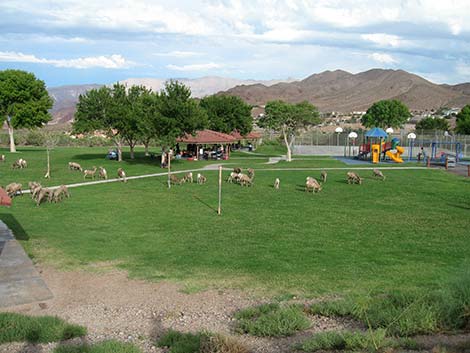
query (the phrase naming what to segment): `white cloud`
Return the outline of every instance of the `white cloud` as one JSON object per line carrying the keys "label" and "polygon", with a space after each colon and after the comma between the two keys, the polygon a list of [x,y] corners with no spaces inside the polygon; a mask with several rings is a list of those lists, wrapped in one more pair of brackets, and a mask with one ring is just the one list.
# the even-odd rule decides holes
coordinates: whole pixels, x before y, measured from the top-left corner
{"label": "white cloud", "polygon": [[171,64],[166,66],[168,69],[178,71],[204,71],[212,69],[218,69],[223,67],[223,65],[211,62],[210,63],[200,64],[194,64],[184,65],[180,66]]}
{"label": "white cloud", "polygon": [[24,54],[20,52],[0,52],[0,61],[7,62],[12,62],[35,63],[52,65],[57,67],[81,69],[96,68],[116,69],[125,68],[135,65],[133,62],[127,60],[120,55],[116,55],[89,57],[85,57],[73,59],[50,59],[40,58],[30,54]]}
{"label": "white cloud", "polygon": [[369,55],[370,56],[368,57],[377,62],[385,64],[393,64],[398,62],[397,60],[393,58],[390,54],[382,53],[374,53]]}
{"label": "white cloud", "polygon": [[398,47],[402,45],[402,40],[399,36],[382,33],[373,33],[369,34],[362,34],[361,37],[364,40],[372,42],[380,46],[385,47]]}
{"label": "white cloud", "polygon": [[198,56],[202,55],[202,53],[193,51],[170,51],[172,52],[160,53],[154,53],[155,56],[170,57],[180,58],[184,58]]}

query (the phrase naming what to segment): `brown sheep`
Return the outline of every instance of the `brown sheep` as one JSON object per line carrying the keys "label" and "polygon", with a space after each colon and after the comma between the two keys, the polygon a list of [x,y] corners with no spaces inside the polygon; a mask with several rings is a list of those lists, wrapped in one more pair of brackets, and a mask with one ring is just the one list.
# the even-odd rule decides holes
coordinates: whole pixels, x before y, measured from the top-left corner
{"label": "brown sheep", "polygon": [[65,197],[69,198],[70,196],[70,194],[66,185],[61,185],[61,186],[57,188],[49,193],[49,202],[58,202],[62,200]]}
{"label": "brown sheep", "polygon": [[98,170],[98,177],[99,179],[103,179],[107,180],[108,179],[107,172],[105,168],[100,166]]}
{"label": "brown sheep", "polygon": [[37,196],[37,200],[36,205],[39,206],[43,200],[49,200],[51,194],[54,191],[48,188],[41,188],[38,193]]}
{"label": "brown sheep", "polygon": [[184,178],[182,179],[178,178],[176,175],[172,174],[170,176],[170,183],[173,185],[180,185],[184,182]]}
{"label": "brown sheep", "polygon": [[255,174],[255,173],[254,169],[250,168],[247,170],[247,172],[248,176],[252,179],[254,178]]}
{"label": "brown sheep", "polygon": [[275,189],[279,189],[280,187],[280,179],[278,178],[276,178],[274,183],[274,187]]}
{"label": "brown sheep", "polygon": [[80,164],[79,164],[75,162],[69,162],[68,165],[69,165],[69,169],[72,170],[77,170],[81,172],[83,171],[83,170]]}
{"label": "brown sheep", "polygon": [[319,192],[323,189],[322,188],[320,184],[316,179],[311,177],[307,177],[306,179],[305,190],[307,192],[312,191],[313,193],[318,192]]}
{"label": "brown sheep", "polygon": [[40,183],[36,182],[29,182],[29,188],[31,193],[31,197],[33,200],[36,196],[41,187],[42,187]]}
{"label": "brown sheep", "polygon": [[182,179],[182,181],[183,183],[188,182],[193,183],[193,174],[192,172],[188,172]]}
{"label": "brown sheep", "polygon": [[326,183],[327,179],[327,173],[326,171],[322,171],[321,174],[321,181],[324,183]]}
{"label": "brown sheep", "polygon": [[348,179],[347,180],[348,184],[352,184],[356,183],[358,184],[362,184],[363,179],[356,173],[354,172],[348,172],[347,175]]}
{"label": "brown sheep", "polygon": [[381,171],[377,169],[373,169],[373,175],[374,177],[378,177],[382,179],[384,181],[386,177],[384,175]]}
{"label": "brown sheep", "polygon": [[248,175],[241,173],[239,175],[239,182],[241,186],[253,186],[253,179],[248,176]]}
{"label": "brown sheep", "polygon": [[207,179],[205,176],[199,173],[198,172],[197,178],[197,182],[198,184],[202,184],[206,183]]}
{"label": "brown sheep", "polygon": [[231,172],[227,179],[227,182],[233,183],[234,182],[238,182],[239,180],[239,173],[233,172]]}
{"label": "brown sheep", "polygon": [[83,171],[84,175],[84,180],[85,180],[87,176],[91,176],[92,180],[93,178],[94,180],[95,174],[97,170],[96,166],[93,166],[93,169],[89,170],[91,169],[86,169]]}
{"label": "brown sheep", "polygon": [[233,169],[233,172],[237,174],[241,173],[242,172],[242,168],[238,167],[237,167]]}
{"label": "brown sheep", "polygon": [[10,198],[17,195],[15,194],[20,193],[20,195],[23,195],[22,188],[22,184],[18,183],[11,183],[6,186],[5,190]]}
{"label": "brown sheep", "polygon": [[125,171],[121,168],[119,168],[117,172],[118,176],[118,178],[122,180],[123,182],[127,182],[126,175]]}

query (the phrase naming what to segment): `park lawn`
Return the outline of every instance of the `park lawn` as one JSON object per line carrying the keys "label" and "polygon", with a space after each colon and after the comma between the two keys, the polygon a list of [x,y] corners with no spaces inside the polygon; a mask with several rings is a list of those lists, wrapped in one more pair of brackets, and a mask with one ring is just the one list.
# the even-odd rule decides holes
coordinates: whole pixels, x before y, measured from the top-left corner
{"label": "park lawn", "polygon": [[[328,180],[320,194],[306,194],[303,188],[306,176],[319,177],[319,171],[272,171],[257,169],[254,188],[244,188],[234,184],[223,183],[223,215],[217,217],[217,171],[204,171],[209,180],[206,185],[186,184],[167,189],[165,176],[130,181],[126,183],[111,183],[70,189],[73,197],[60,204],[46,204],[36,207],[27,195],[15,199],[12,208],[1,210],[0,218],[11,226],[29,253],[39,262],[66,268],[98,268],[102,266],[114,266],[128,271],[130,276],[152,280],[176,280],[189,287],[238,287],[279,293],[297,293],[307,295],[331,293],[364,293],[372,290],[434,288],[442,281],[468,265],[470,246],[468,235],[470,200],[470,181],[438,170],[386,170],[386,182],[373,179],[369,170],[359,172],[365,179],[363,185],[348,185],[345,181],[345,170],[330,170]],[[271,185],[276,177],[281,178],[281,190],[275,190]],[[149,166],[137,163],[129,166],[145,172]],[[63,178],[68,177],[66,169]]]}

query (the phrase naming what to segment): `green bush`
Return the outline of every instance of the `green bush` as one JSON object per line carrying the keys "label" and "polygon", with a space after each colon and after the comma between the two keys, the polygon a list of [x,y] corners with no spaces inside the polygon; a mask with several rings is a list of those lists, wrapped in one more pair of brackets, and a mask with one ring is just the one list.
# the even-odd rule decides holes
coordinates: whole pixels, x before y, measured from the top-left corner
{"label": "green bush", "polygon": [[308,328],[311,324],[300,306],[294,305],[281,306],[278,304],[265,304],[260,306],[242,310],[235,314],[235,318],[237,319],[236,330],[242,333],[247,333],[256,336],[271,336],[275,337],[292,335],[297,332]]}
{"label": "green bush", "polygon": [[160,347],[169,347],[168,353],[195,353],[199,352],[201,344],[201,339],[204,334],[200,333],[193,334],[191,333],[182,333],[174,330],[170,330],[163,336],[158,340],[157,345]]}
{"label": "green bush", "polygon": [[0,313],[0,343],[15,342],[21,342],[26,341],[36,343],[45,343],[71,339],[71,338],[85,336],[87,332],[85,327],[69,324],[62,320],[56,317],[47,316],[37,317],[32,317],[14,313]]}
{"label": "green bush", "polygon": [[43,146],[45,141],[45,138],[44,133],[38,130],[30,130],[26,135],[25,140],[25,144],[31,146]]}
{"label": "green bush", "polygon": [[141,353],[141,350],[135,346],[131,344],[110,340],[111,341],[106,341],[92,345],[85,344],[79,345],[63,345],[59,346],[54,349],[53,353]]}
{"label": "green bush", "polygon": [[357,351],[368,351],[373,352],[381,350],[385,348],[404,348],[417,347],[416,342],[409,339],[405,340],[397,340],[386,338],[386,331],[382,329],[381,329],[364,332],[355,331],[330,331],[316,334],[296,347],[299,349],[306,352],[313,352],[321,350],[334,350]]}

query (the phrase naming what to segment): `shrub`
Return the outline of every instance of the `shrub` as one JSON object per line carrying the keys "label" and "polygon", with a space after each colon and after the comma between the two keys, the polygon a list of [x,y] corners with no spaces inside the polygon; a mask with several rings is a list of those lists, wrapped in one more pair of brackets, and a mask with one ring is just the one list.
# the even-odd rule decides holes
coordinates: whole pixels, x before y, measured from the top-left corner
{"label": "shrub", "polygon": [[174,330],[170,330],[158,340],[157,345],[160,347],[169,347],[168,353],[195,353],[199,352],[201,344],[202,333],[198,333],[194,334],[190,333],[182,333]]}
{"label": "shrub", "polygon": [[32,130],[27,133],[27,134],[25,138],[25,143],[26,145],[35,146],[41,146],[45,143],[45,138],[44,134],[40,131],[36,130]]}
{"label": "shrub", "polygon": [[92,345],[85,344],[79,345],[63,345],[59,346],[54,349],[53,353],[141,353],[141,350],[135,346],[131,344],[110,340],[111,341],[106,341]]}
{"label": "shrub", "polygon": [[300,306],[294,305],[289,305],[281,307],[279,304],[266,304],[259,306],[242,310],[234,315],[237,320],[236,331],[243,333],[248,333],[255,336],[271,336],[275,337],[292,335],[298,331],[306,329],[310,326],[310,322]]}
{"label": "shrub", "polygon": [[86,328],[76,325],[69,324],[62,320],[56,317],[47,316],[37,317],[31,317],[14,313],[0,313],[0,343],[15,342],[19,342],[26,341],[36,343],[46,343],[69,339],[86,335]]}
{"label": "shrub", "polygon": [[417,347],[416,342],[409,339],[405,340],[397,340],[386,338],[386,331],[381,329],[364,332],[355,331],[330,331],[316,334],[299,345],[298,344],[297,348],[306,352],[313,352],[321,350],[334,350],[357,351],[368,351],[373,352],[381,350],[385,348],[404,348]]}
{"label": "shrub", "polygon": [[177,331],[169,330],[164,336],[160,338],[157,344],[160,347],[168,347],[169,349],[168,353],[249,353],[245,346],[233,339],[219,334],[213,334],[209,332],[187,333],[182,333]]}

